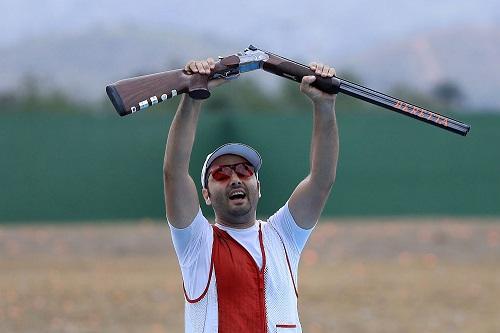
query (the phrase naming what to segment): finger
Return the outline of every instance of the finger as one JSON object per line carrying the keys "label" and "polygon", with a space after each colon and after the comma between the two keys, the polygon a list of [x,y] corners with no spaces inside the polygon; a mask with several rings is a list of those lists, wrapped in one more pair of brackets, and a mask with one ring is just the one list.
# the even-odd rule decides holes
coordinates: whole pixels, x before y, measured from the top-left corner
{"label": "finger", "polygon": [[213,58],[208,58],[207,61],[210,67],[210,69],[214,69],[215,67],[215,62]]}
{"label": "finger", "polygon": [[334,68],[333,67],[329,69],[328,74],[327,76],[330,77],[332,77],[336,75],[336,72]]}
{"label": "finger", "polygon": [[309,64],[309,68],[314,71],[315,71],[317,67],[317,63],[316,62],[312,62]]}
{"label": "finger", "polygon": [[190,60],[184,67],[184,71],[189,72],[191,72],[190,67],[190,65],[193,61],[194,60]]}
{"label": "finger", "polygon": [[197,68],[199,73],[202,74],[206,73],[205,72],[203,68],[202,62],[201,61],[197,61],[196,64],[196,68]]}
{"label": "finger", "polygon": [[320,75],[321,75],[321,74],[323,70],[324,65],[322,63],[318,63],[316,67],[315,74]]}
{"label": "finger", "polygon": [[197,62],[193,61],[189,64],[189,70],[193,73],[198,73],[198,69],[196,65],[196,63]]}
{"label": "finger", "polygon": [[324,77],[326,77],[328,74],[330,67],[326,65],[325,65],[322,70],[321,76]]}
{"label": "finger", "polygon": [[210,67],[208,63],[208,61],[202,61],[201,64],[203,67],[203,73],[209,74],[210,72]]}

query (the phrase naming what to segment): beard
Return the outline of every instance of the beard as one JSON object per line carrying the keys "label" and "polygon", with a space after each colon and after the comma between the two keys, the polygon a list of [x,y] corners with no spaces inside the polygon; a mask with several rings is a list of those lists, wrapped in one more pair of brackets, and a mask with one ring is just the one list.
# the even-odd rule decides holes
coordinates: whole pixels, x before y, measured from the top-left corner
{"label": "beard", "polygon": [[215,193],[209,193],[214,211],[217,216],[223,217],[227,219],[233,219],[238,220],[243,217],[252,213],[255,209],[256,204],[258,199],[258,194],[251,191],[247,191],[247,195],[243,201],[244,202],[238,203],[234,202],[228,198],[227,194],[223,192]]}
{"label": "beard", "polygon": [[252,210],[252,206],[250,202],[247,200],[245,204],[236,206],[234,205],[229,205],[228,209],[227,207],[227,211],[231,216],[238,217],[244,216],[246,215]]}
{"label": "beard", "polygon": [[223,196],[220,198],[212,198],[212,203],[214,211],[219,215],[227,216],[240,217],[246,215],[252,211],[253,206],[250,200],[247,197],[244,203],[236,205],[231,202],[227,197]]}

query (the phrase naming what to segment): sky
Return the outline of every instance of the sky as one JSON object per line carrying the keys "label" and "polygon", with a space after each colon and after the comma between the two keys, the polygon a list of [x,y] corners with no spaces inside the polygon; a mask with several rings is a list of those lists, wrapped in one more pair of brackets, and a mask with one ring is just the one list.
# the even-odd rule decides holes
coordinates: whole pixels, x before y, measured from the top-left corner
{"label": "sky", "polygon": [[333,41],[340,47],[350,47],[354,51],[369,44],[403,36],[421,31],[460,24],[498,24],[500,20],[500,1],[487,0],[465,1],[441,0],[401,1],[393,0],[371,1],[335,1],[327,0],[307,2],[295,2],[284,0],[269,1],[257,0],[238,3],[225,0],[213,0],[209,2],[145,0],[138,2],[128,2],[116,0],[101,1],[67,0],[47,0],[43,1],[25,0],[1,0],[0,5],[0,12],[5,13],[0,23],[0,47],[32,38],[54,34],[71,34],[98,26],[110,26],[120,24],[130,24],[161,29],[183,30],[227,38],[231,40],[245,38],[256,41],[269,39],[260,37],[264,34],[271,36],[273,41],[279,45],[296,42],[299,37],[309,41],[302,43],[313,48],[321,48]]}

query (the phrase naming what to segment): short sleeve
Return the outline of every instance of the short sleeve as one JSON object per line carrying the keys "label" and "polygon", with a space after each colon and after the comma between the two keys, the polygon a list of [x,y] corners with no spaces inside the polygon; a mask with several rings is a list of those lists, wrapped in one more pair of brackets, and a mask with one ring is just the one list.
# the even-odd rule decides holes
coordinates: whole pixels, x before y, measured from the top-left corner
{"label": "short sleeve", "polygon": [[287,203],[268,219],[268,221],[278,232],[291,247],[300,255],[314,227],[310,229],[304,229],[298,226],[290,212],[287,201]]}
{"label": "short sleeve", "polygon": [[207,283],[210,268],[213,237],[212,229],[208,221],[203,215],[200,209],[193,221],[188,227],[180,229],[173,227],[169,222],[174,248],[177,254],[184,283],[185,290],[190,299],[197,298],[203,291]]}
{"label": "short sleeve", "polygon": [[187,228],[176,228],[169,223],[174,247],[177,254],[180,266],[183,267],[192,265],[196,259],[200,258],[200,252],[210,252],[213,237],[210,225],[207,219],[204,217],[200,208],[192,223]]}

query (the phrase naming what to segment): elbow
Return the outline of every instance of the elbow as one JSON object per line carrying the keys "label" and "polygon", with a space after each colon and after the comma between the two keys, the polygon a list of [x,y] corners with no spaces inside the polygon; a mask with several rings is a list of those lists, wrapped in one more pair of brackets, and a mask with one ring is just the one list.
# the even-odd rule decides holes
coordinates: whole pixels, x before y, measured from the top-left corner
{"label": "elbow", "polygon": [[163,174],[165,178],[182,178],[189,175],[188,166],[183,164],[179,164],[175,162],[169,161],[171,162],[164,161],[163,166]]}
{"label": "elbow", "polygon": [[192,180],[188,172],[172,172],[172,168],[168,168],[164,167],[163,170],[163,181],[165,185],[176,186],[178,185],[176,184],[185,184],[191,182],[192,182]]}
{"label": "elbow", "polygon": [[169,171],[164,169],[163,176],[163,180],[165,184],[169,184],[176,183],[178,180],[183,179],[180,175],[175,175],[170,172]]}
{"label": "elbow", "polygon": [[333,187],[336,179],[336,175],[334,175],[328,180],[327,185],[330,191]]}
{"label": "elbow", "polygon": [[165,159],[163,165],[163,175],[166,177],[170,177],[174,176],[175,171],[180,172],[178,171],[182,169],[180,167],[176,167],[170,160],[170,162]]}
{"label": "elbow", "polygon": [[165,164],[164,163],[163,170],[163,177],[165,182],[172,179],[175,176],[172,173],[172,168],[170,168]]}
{"label": "elbow", "polygon": [[323,190],[328,193],[330,192],[334,185],[335,181],[335,176],[332,177],[324,181],[324,188]]}
{"label": "elbow", "polygon": [[330,188],[332,188],[335,182],[336,178],[336,167],[333,171],[329,180]]}
{"label": "elbow", "polygon": [[335,182],[336,176],[336,172],[331,173],[333,174],[323,176],[315,177],[312,175],[309,176],[311,182],[315,184],[315,187],[321,192],[325,193],[329,193],[333,187]]}

